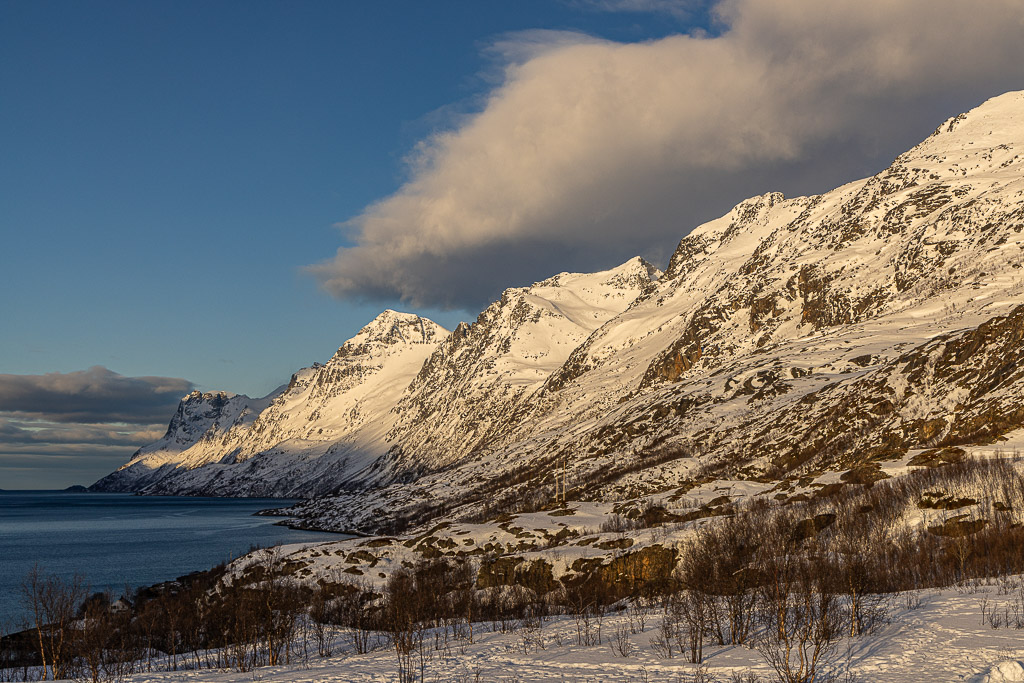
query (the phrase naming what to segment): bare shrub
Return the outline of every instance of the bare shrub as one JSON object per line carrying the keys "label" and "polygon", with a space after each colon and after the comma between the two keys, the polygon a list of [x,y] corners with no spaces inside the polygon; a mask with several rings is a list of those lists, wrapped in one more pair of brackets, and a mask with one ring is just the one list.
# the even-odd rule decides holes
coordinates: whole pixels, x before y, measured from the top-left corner
{"label": "bare shrub", "polygon": [[666,609],[659,623],[656,633],[651,639],[650,644],[652,649],[658,657],[665,659],[672,659],[677,652],[677,645],[679,638],[679,623],[676,616],[670,609]]}
{"label": "bare shrub", "polygon": [[87,593],[82,577],[76,575],[69,580],[65,580],[55,575],[46,574],[36,565],[29,572],[22,584],[23,603],[31,615],[32,625],[35,631],[44,675],[48,674],[54,680],[66,678],[72,673],[72,642],[71,627],[76,618],[76,610]]}
{"label": "bare shrub", "polygon": [[820,679],[821,674],[831,666],[840,632],[839,603],[835,595],[827,590],[820,579],[806,563],[787,555],[774,554],[764,559],[763,571],[767,580],[762,589],[765,629],[755,641],[755,647],[775,671],[780,681],[787,683],[810,683]]}
{"label": "bare shrub", "polygon": [[634,598],[629,601],[628,611],[630,628],[632,634],[642,633],[645,632],[647,616],[647,607],[642,603],[640,598]]}
{"label": "bare shrub", "polygon": [[620,626],[616,630],[611,642],[611,648],[614,653],[621,657],[626,658],[631,657],[634,651],[634,647],[629,637],[630,633],[628,627],[624,626]]}

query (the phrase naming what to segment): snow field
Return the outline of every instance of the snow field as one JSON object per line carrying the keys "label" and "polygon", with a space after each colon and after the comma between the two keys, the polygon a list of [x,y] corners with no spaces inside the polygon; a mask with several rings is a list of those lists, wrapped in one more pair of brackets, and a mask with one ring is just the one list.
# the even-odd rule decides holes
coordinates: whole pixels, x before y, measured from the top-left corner
{"label": "snow field", "polygon": [[[697,668],[675,652],[671,659],[658,654],[654,643],[662,614],[654,605],[648,609],[643,629],[625,610],[608,614],[600,621],[601,643],[590,646],[578,645],[576,621],[570,616],[557,616],[532,626],[509,622],[504,633],[501,623],[474,625],[473,642],[449,636],[447,644],[439,631],[428,632],[425,638],[426,681],[536,683],[556,681],[562,683],[683,683],[692,680]],[[888,621],[865,636],[840,641],[834,653],[831,668],[860,682],[923,683],[962,681],[973,683],[1001,683],[1024,680],[1024,630],[982,624],[982,603],[1004,607],[1016,600],[1007,583],[993,581],[946,589],[914,592],[892,597]],[[346,635],[339,631],[336,639],[338,656],[317,659],[314,645],[308,659],[288,666],[266,667],[247,672],[201,670],[138,674],[127,679],[133,683],[235,683],[261,681],[288,683],[384,683],[398,680],[397,654],[381,636],[375,650],[361,655],[353,653]],[[706,680],[726,683],[741,675],[754,674],[764,681],[773,680],[773,672],[756,651],[743,646],[706,646]],[[622,656],[622,642],[628,642],[628,656]]]}

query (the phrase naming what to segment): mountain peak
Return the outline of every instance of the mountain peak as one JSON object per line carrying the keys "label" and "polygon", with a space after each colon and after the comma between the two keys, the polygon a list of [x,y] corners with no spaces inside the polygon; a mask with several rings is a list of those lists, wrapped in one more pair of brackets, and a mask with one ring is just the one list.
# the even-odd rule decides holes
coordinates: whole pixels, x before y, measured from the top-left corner
{"label": "mountain peak", "polygon": [[970,110],[948,119],[921,143],[897,158],[891,170],[905,171],[903,167],[909,167],[916,182],[944,179],[960,180],[964,178],[1005,175],[1008,171],[1016,176],[1024,164],[1019,151],[1024,147],[1024,91],[1013,91],[990,99]]}
{"label": "mountain peak", "polygon": [[1010,91],[987,100],[973,109],[948,119],[934,131],[932,137],[954,135],[977,143],[989,136],[1000,138],[1012,138],[1019,141],[1024,131],[1024,91]]}
{"label": "mountain peak", "polygon": [[339,349],[338,354],[342,355],[365,352],[371,346],[389,347],[398,344],[434,344],[449,333],[446,329],[429,319],[415,314],[386,309],[365,326],[353,337],[345,342]]}
{"label": "mountain peak", "polygon": [[622,286],[631,286],[639,283],[644,284],[658,280],[662,275],[662,271],[640,256],[635,256],[617,267],[606,271],[610,276],[606,281],[612,284],[618,284]]}
{"label": "mountain peak", "polygon": [[240,395],[222,390],[203,392],[196,389],[180,398],[182,403],[195,403],[202,402],[223,404],[232,399],[238,397],[248,400],[249,396]]}
{"label": "mountain peak", "polygon": [[619,265],[606,270],[589,273],[565,272],[559,273],[546,279],[535,283],[528,288],[507,290],[510,291],[522,291],[553,287],[567,288],[603,286],[615,289],[632,289],[658,279],[662,275],[661,271],[640,256],[636,256]]}

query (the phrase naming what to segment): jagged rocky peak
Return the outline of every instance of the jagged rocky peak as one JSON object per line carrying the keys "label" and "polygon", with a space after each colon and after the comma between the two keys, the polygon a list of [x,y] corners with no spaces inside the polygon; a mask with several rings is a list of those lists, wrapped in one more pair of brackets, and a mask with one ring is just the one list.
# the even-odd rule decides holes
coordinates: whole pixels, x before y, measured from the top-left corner
{"label": "jagged rocky peak", "polygon": [[[564,345],[571,338],[577,344],[589,333],[624,310],[641,294],[647,291],[662,275],[661,271],[640,257],[635,257],[614,268],[592,273],[563,272],[529,286],[507,289],[500,299],[483,311],[468,332],[469,338],[485,333],[493,340],[493,332],[500,327],[502,336],[522,338],[528,343],[539,341],[536,337],[556,339],[555,346]],[[571,349],[557,352],[567,354]],[[503,351],[510,351],[506,344]]]}
{"label": "jagged rocky peak", "polygon": [[612,269],[591,273],[560,273],[530,286],[506,289],[501,298],[486,308],[472,325],[461,325],[442,343],[423,366],[396,409],[397,423],[389,436],[405,454],[407,464],[437,466],[450,463],[495,440],[509,436],[523,411],[531,407],[530,397],[590,333],[621,313],[662,274],[644,259],[636,257]]}
{"label": "jagged rocky peak", "polygon": [[173,451],[184,450],[198,442],[207,432],[232,425],[242,414],[247,412],[255,402],[247,396],[223,391],[202,392],[197,389],[182,397],[163,437],[159,441],[139,449],[132,457],[134,459],[158,450]]}
{"label": "jagged rocky peak", "polygon": [[[1024,164],[1020,149],[1024,143],[1024,91],[1014,91],[992,98],[971,110],[948,119],[921,143],[897,157],[891,166],[867,182],[858,199],[870,209],[878,206],[881,199],[901,191],[913,191],[918,197],[921,208],[939,206],[947,197],[941,190],[956,190],[958,199],[994,187],[1011,176],[1015,180]],[[921,192],[930,188],[929,195]],[[869,201],[862,201],[867,194]]]}
{"label": "jagged rocky peak", "polygon": [[431,320],[415,314],[405,313],[387,309],[381,313],[339,348],[335,358],[343,358],[348,356],[365,354],[396,345],[435,344],[448,334],[447,330]]}
{"label": "jagged rocky peak", "polygon": [[202,392],[198,390],[194,390],[181,398],[176,412],[169,425],[167,437],[181,430],[187,430],[197,419],[212,420],[218,419],[231,402],[247,402],[249,397],[221,391]]}
{"label": "jagged rocky peak", "polygon": [[[426,318],[389,309],[381,313],[341,346],[333,357],[325,364],[316,363],[294,374],[285,395],[268,415],[273,416],[277,410],[291,411],[313,398],[306,392],[316,386],[318,398],[337,398],[390,366],[390,370],[410,374],[403,380],[406,384],[423,361],[449,333],[445,328]],[[311,409],[307,404],[302,410]],[[311,415],[319,414],[314,409]]]}
{"label": "jagged rocky peak", "polygon": [[473,374],[487,375],[487,383],[495,379],[511,380],[514,384],[542,382],[588,334],[623,311],[661,276],[661,271],[640,257],[635,257],[617,267],[593,273],[561,273],[526,287],[510,288],[504,291],[501,298],[486,308],[472,325],[461,324],[441,345],[421,371],[414,388],[426,383],[444,366],[443,376],[457,376],[463,381],[473,382]]}
{"label": "jagged rocky peak", "polygon": [[766,224],[772,213],[772,209],[786,201],[782,192],[771,192],[746,199],[739,203],[729,212],[720,218],[713,220],[698,227],[681,239],[670,260],[663,279],[672,280],[691,272],[702,263],[703,259],[725,242],[733,241],[748,234],[753,226]]}
{"label": "jagged rocky peak", "polygon": [[[219,495],[228,490],[234,495],[310,495],[331,490],[363,467],[371,457],[386,450],[381,438],[391,422],[390,411],[422,364],[448,332],[444,328],[421,316],[386,310],[364,327],[326,363],[315,363],[294,373],[290,382],[260,400],[221,392],[186,396],[172,422],[167,437],[140,450],[129,464],[96,484],[97,490],[130,490],[163,493],[186,490]],[[329,478],[316,473],[329,466],[333,473]],[[216,466],[218,474],[210,476],[208,466]]]}
{"label": "jagged rocky peak", "polygon": [[615,288],[630,289],[643,286],[650,282],[658,279],[661,275],[661,271],[640,256],[636,256],[611,269],[589,273],[578,273],[562,272],[539,282],[534,283],[531,288],[555,286],[569,287],[578,282],[594,283]]}
{"label": "jagged rocky peak", "polygon": [[[985,299],[966,293],[983,286],[1011,286],[1022,255],[1018,246],[1024,222],[1024,162],[1019,151],[1024,142],[1024,92],[1013,92],[991,99],[968,112],[947,120],[936,132],[874,176],[817,196],[786,200],[776,192],[741,202],[729,213],[696,229],[679,243],[664,280],[672,281],[657,292],[663,301],[674,297],[673,310],[683,313],[686,324],[670,347],[651,366],[642,384],[679,380],[699,362],[708,367],[740,354],[819,331],[887,316],[942,297],[944,306],[969,310]],[[1001,273],[1000,282],[993,282],[993,273]]]}
{"label": "jagged rocky peak", "polygon": [[[973,109],[946,120],[932,135],[894,160],[893,164],[873,177],[855,182],[824,195],[786,200],[780,192],[771,192],[744,200],[725,215],[700,226],[682,238],[669,263],[664,279],[675,278],[688,272],[707,255],[727,242],[745,241],[745,245],[752,248],[762,246],[761,241],[748,239],[760,227],[778,228],[785,221],[790,231],[810,225],[812,236],[821,238],[833,248],[861,236],[867,223],[886,224],[889,234],[904,223],[908,213],[923,216],[951,202],[999,185],[1001,181],[1017,181],[1024,163],[1024,91],[1013,91],[990,99]],[[899,192],[911,192],[898,203],[891,201]],[[757,238],[768,236],[762,231]]]}
{"label": "jagged rocky peak", "polygon": [[199,390],[195,390],[182,397],[181,401],[185,403],[195,403],[202,402],[214,405],[222,405],[232,398],[236,396],[236,394],[224,391],[217,391],[203,392]]}

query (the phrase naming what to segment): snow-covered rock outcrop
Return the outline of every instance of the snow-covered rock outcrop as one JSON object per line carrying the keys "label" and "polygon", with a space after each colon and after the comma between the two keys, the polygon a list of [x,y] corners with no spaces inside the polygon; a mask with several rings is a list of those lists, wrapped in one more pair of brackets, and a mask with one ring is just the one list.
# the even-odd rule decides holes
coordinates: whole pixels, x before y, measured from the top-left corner
{"label": "snow-covered rock outcrop", "polygon": [[306,496],[335,490],[365,467],[384,449],[382,438],[391,425],[391,410],[424,361],[449,332],[434,322],[420,316],[386,310],[344,344],[329,361],[296,371],[288,385],[258,402],[241,396],[228,399],[226,394],[189,395],[183,399],[165,438],[140,450],[128,464],[93,485],[96,490],[131,490],[152,493],[201,493],[215,495],[263,495]]}
{"label": "snow-covered rock outcrop", "polygon": [[128,463],[93,485],[94,490],[113,491],[139,491],[169,476],[185,462],[193,467],[217,461],[226,455],[221,448],[229,434],[247,431],[260,414],[285,388],[281,387],[262,399],[222,392],[206,392],[194,391],[182,398],[165,434],[160,440],[138,449]]}

